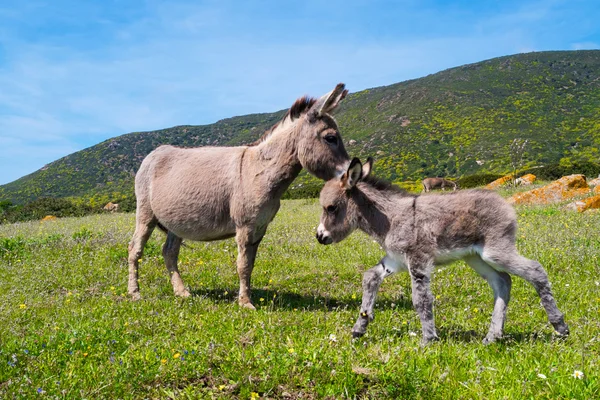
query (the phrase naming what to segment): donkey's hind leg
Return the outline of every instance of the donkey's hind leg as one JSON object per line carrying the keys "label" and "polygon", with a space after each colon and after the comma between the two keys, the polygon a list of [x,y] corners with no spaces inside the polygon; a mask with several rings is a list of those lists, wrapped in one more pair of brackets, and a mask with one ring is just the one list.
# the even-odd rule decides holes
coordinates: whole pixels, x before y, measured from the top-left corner
{"label": "donkey's hind leg", "polygon": [[136,215],[136,226],[134,234],[128,248],[128,262],[129,268],[128,293],[132,298],[134,300],[139,300],[140,297],[138,281],[139,261],[143,254],[144,247],[156,225],[157,221],[151,211],[143,212],[145,211],[138,208]]}
{"label": "donkey's hind leg", "polygon": [[266,231],[256,231],[251,227],[242,226],[237,228],[236,236],[236,240],[238,248],[237,266],[237,270],[240,282],[240,287],[238,297],[238,302],[240,306],[253,310],[256,309],[251,301],[251,275],[253,270],[258,248],[261,241]]}
{"label": "donkey's hind leg", "polygon": [[478,273],[481,277],[485,279],[493,290],[494,298],[494,307],[490,327],[487,335],[483,341],[485,345],[493,342],[502,337],[506,316],[506,311],[510,298],[511,284],[512,284],[510,275],[504,272],[497,271],[481,259],[480,255],[470,255],[464,259],[466,263]]}
{"label": "donkey's hind leg", "polygon": [[182,239],[169,231],[164,245],[162,251],[167,270],[168,270],[175,295],[186,298],[190,296],[190,292],[185,288],[177,266],[179,252],[182,241]]}
{"label": "donkey's hind leg", "polygon": [[568,335],[569,331],[568,327],[564,320],[564,316],[557,306],[551,291],[550,284],[546,272],[540,263],[534,260],[528,259],[518,254],[514,248],[507,250],[505,246],[504,248],[484,249],[482,256],[483,260],[498,270],[505,271],[523,278],[532,284],[540,297],[541,302],[547,313],[549,321],[560,335]]}

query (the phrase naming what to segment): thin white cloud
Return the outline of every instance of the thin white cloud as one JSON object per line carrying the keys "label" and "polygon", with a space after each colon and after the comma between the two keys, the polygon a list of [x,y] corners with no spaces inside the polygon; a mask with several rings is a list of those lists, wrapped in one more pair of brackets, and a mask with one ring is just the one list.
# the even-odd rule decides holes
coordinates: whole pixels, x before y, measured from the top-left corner
{"label": "thin white cloud", "polygon": [[589,50],[600,49],[600,44],[593,42],[582,42],[580,43],[575,43],[571,44],[571,49],[574,50]]}

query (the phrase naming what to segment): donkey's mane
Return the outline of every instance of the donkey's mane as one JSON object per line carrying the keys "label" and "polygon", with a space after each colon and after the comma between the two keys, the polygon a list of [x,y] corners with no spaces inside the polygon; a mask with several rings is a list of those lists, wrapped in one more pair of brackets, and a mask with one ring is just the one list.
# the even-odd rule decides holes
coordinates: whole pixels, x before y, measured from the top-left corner
{"label": "donkey's mane", "polygon": [[267,129],[263,135],[259,139],[254,142],[249,145],[254,146],[259,144],[266,140],[288,117],[293,121],[298,118],[305,113],[316,103],[317,99],[307,96],[303,96],[295,101],[293,105],[287,111],[283,118],[272,126],[271,128]]}

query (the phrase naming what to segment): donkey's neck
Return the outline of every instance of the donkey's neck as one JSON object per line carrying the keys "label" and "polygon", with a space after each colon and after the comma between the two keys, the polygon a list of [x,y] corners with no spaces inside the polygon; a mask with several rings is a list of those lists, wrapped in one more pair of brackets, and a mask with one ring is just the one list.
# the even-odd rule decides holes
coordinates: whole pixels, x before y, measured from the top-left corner
{"label": "donkey's neck", "polygon": [[409,209],[413,206],[413,202],[414,196],[392,189],[379,189],[367,183],[360,182],[352,191],[351,196],[356,209],[359,228],[370,236],[375,238],[381,244],[383,244],[392,224],[392,220],[395,215],[401,215],[407,213],[412,215]]}
{"label": "donkey's neck", "polygon": [[262,141],[258,145],[248,148],[249,151],[255,151],[257,159],[259,160],[263,167],[260,173],[266,178],[269,184],[270,193],[275,197],[281,197],[285,191],[302,170],[302,166],[298,158],[297,149],[297,138],[294,131],[299,119],[292,121],[288,116]]}

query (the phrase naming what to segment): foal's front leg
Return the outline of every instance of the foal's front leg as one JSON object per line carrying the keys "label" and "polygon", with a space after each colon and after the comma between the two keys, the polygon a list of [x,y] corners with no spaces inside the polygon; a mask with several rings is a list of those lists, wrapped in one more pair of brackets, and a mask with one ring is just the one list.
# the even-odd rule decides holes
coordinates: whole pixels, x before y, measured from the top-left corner
{"label": "foal's front leg", "polygon": [[385,277],[390,275],[397,271],[397,268],[386,267],[385,262],[386,258],[384,258],[374,267],[365,272],[363,278],[363,290],[362,303],[359,317],[352,330],[352,337],[357,338],[363,336],[366,332],[367,326],[374,318],[374,311],[373,311],[376,295],[382,282]]}
{"label": "foal's front leg", "polygon": [[[251,276],[257,252],[257,250],[264,233],[259,235],[251,227],[240,227],[236,233],[236,241],[238,246],[237,269],[240,281],[240,286],[238,300],[240,306],[254,310],[255,308],[252,303],[250,294]],[[258,235],[258,239],[254,238]]]}

